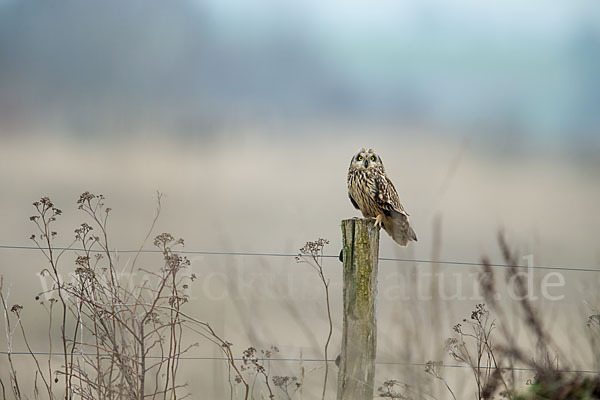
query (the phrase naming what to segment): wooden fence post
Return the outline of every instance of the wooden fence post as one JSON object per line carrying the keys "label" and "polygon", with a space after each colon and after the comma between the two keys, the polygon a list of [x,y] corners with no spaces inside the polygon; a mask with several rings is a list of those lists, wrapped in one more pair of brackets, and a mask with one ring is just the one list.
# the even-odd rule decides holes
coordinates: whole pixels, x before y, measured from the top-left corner
{"label": "wooden fence post", "polygon": [[339,366],[337,400],[372,400],[374,396],[374,385],[377,331],[376,326],[375,301],[377,290],[377,281],[379,242],[379,229],[374,226],[374,219],[355,219],[342,220],[343,246],[343,307],[344,311],[343,320],[342,347]]}

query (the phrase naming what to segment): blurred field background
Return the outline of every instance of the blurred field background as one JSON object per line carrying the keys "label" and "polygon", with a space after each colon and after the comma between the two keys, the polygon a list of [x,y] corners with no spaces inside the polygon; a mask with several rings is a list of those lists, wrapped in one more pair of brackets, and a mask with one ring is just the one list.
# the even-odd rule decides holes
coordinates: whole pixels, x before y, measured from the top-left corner
{"label": "blurred field background", "polygon": [[[84,219],[74,203],[84,190],[105,194],[112,211],[109,227],[115,249],[137,249],[154,218],[156,191],[164,192],[163,209],[154,233],[169,232],[186,240],[186,250],[295,254],[309,239],[329,238],[326,254],[337,255],[341,247],[340,220],[358,215],[346,197],[346,173],[351,156],[361,147],[372,147],[380,154],[408,212],[420,241],[402,249],[382,234],[380,256],[418,260],[479,261],[485,253],[500,263],[495,234],[502,228],[521,255],[533,255],[534,265],[600,269],[598,240],[600,189],[600,8],[596,1],[504,3],[495,5],[467,0],[456,2],[280,2],[261,0],[240,4],[230,1],[143,2],[129,1],[39,3],[14,0],[0,0],[0,169],[1,245],[30,245],[32,202],[47,194],[65,214],[58,220],[59,241],[70,242],[73,230]],[[321,288],[313,271],[289,257],[189,255],[198,280],[191,288],[189,310],[221,331],[239,353],[248,346],[280,348],[279,358],[321,358],[327,323]],[[415,363],[445,359],[443,343],[455,323],[468,316],[477,301],[472,295],[478,266],[381,261],[378,312],[380,362]],[[551,290],[563,300],[534,302],[557,340],[583,369],[599,369],[585,345],[586,317],[600,306],[597,294],[600,272],[562,271],[566,286]],[[24,306],[24,319],[37,349],[44,351],[46,326],[34,297],[42,288],[38,274],[45,262],[36,250],[0,249],[0,273],[11,288],[10,301]],[[181,374],[194,398],[228,398],[227,365],[221,361],[185,360]],[[444,400],[448,393],[418,366],[380,364],[376,378],[409,381]],[[339,349],[341,324],[341,263],[333,257],[325,260],[325,274],[331,279],[334,320],[333,358]],[[468,370],[456,368],[443,371],[461,399],[473,396]],[[304,399],[317,398],[322,370],[315,370],[304,390]],[[272,361],[271,369],[298,375],[300,361]],[[467,299],[442,300],[436,294],[439,284],[450,294],[460,290]],[[201,343],[191,356],[219,356],[210,345]],[[159,256],[143,255],[144,266],[159,268]],[[546,270],[535,270],[536,295]],[[21,355],[17,364],[26,375],[29,359]],[[434,297],[426,301],[416,292],[420,286]],[[120,266],[131,262],[132,254],[119,255]],[[0,336],[0,349],[5,351],[5,335]],[[441,285],[430,277],[441,272]],[[305,362],[307,370],[322,364]]]}

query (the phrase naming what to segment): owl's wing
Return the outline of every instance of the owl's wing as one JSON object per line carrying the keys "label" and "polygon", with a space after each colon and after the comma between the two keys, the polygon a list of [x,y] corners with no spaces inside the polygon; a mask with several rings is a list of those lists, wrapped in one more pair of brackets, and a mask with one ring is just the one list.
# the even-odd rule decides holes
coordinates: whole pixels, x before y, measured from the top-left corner
{"label": "owl's wing", "polygon": [[396,212],[403,214],[406,216],[410,215],[404,210],[404,208],[400,202],[397,192],[394,186],[387,176],[383,175],[379,175],[375,177],[375,188],[376,186],[375,200],[379,207],[381,207],[384,211],[388,211],[389,213]]}
{"label": "owl's wing", "polygon": [[391,181],[385,175],[375,176],[375,188],[376,186],[375,200],[377,204],[381,209],[385,215],[383,219],[383,227],[393,239],[395,241],[402,246],[406,246],[409,241],[417,241],[417,237],[414,231],[410,226],[408,219],[408,215],[401,204],[397,193]]}

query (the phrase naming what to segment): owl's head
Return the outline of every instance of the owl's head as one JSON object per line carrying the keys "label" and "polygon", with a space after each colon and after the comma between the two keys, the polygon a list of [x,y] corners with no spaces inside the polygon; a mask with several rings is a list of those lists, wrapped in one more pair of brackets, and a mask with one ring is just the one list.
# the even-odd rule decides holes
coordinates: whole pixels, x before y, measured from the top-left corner
{"label": "owl's head", "polygon": [[350,170],[360,170],[377,169],[383,172],[384,169],[381,158],[375,153],[373,149],[365,149],[363,148],[356,153],[353,157],[350,164]]}

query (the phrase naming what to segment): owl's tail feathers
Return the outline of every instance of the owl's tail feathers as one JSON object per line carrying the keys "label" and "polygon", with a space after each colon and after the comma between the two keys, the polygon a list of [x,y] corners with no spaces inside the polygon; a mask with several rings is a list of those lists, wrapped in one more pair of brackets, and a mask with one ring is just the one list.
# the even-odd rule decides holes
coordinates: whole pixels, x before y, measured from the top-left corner
{"label": "owl's tail feathers", "polygon": [[393,211],[390,216],[384,217],[383,226],[386,232],[391,236],[393,240],[401,246],[406,246],[409,241],[417,241],[417,237],[414,231],[410,226],[407,215],[403,213]]}

